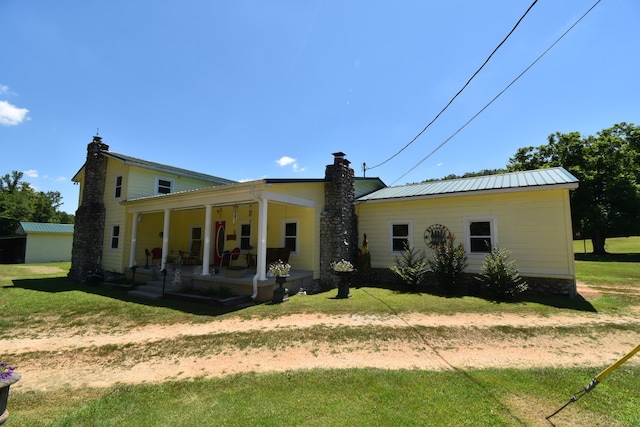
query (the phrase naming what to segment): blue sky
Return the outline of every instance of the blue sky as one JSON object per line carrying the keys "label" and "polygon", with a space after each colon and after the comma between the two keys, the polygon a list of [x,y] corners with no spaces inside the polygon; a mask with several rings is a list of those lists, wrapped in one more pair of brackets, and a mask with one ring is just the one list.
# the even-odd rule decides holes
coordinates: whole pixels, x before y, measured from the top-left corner
{"label": "blue sky", "polygon": [[[445,1],[253,0],[181,0],[41,1],[1,0],[0,23],[3,39],[0,73],[0,175],[20,170],[37,191],[61,191],[64,204],[60,210],[75,213],[79,189],[69,181],[85,161],[86,147],[97,131],[113,151],[239,181],[263,178],[321,178],[335,151],[344,151],[358,176],[362,176],[362,163],[371,167],[384,162],[418,135],[475,72],[531,5],[532,0]],[[504,166],[519,147],[545,144],[550,133],[577,131],[587,136],[622,121],[640,124],[640,87],[638,55],[640,4],[637,0],[602,0],[576,27],[489,107],[433,155],[419,163],[477,113],[564,33],[596,0],[539,0],[506,42],[455,101],[416,141],[388,162],[365,173],[395,185]]]}

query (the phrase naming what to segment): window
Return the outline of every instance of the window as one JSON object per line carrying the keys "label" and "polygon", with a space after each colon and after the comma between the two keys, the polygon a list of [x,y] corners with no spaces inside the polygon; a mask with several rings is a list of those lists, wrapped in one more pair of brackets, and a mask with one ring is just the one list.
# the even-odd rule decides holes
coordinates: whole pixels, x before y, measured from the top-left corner
{"label": "window", "polygon": [[298,225],[297,221],[288,221],[284,223],[284,234],[283,238],[284,242],[283,246],[288,247],[291,251],[291,253],[297,253],[298,229]]}
{"label": "window", "polygon": [[198,226],[196,226],[191,228],[191,242],[190,246],[193,250],[197,248],[197,253],[191,253],[192,256],[199,256],[202,240],[202,228]]}
{"label": "window", "polygon": [[495,217],[470,217],[464,219],[465,240],[466,250],[468,254],[485,254],[491,252],[491,248],[497,243],[497,227]]}
{"label": "window", "polygon": [[111,241],[111,249],[118,249],[119,245],[120,226],[115,224],[112,228]]}
{"label": "window", "polygon": [[394,221],[389,223],[389,252],[401,252],[405,250],[405,246],[411,246],[412,225],[411,221]]}
{"label": "window", "polygon": [[250,250],[251,244],[251,223],[240,223],[240,249],[246,251]]}
{"label": "window", "polygon": [[122,194],[122,176],[118,176],[117,178],[116,176],[115,193],[115,198],[120,198]]}
{"label": "window", "polygon": [[169,179],[163,178],[156,178],[156,194],[168,194],[172,192],[173,185],[173,181]]}

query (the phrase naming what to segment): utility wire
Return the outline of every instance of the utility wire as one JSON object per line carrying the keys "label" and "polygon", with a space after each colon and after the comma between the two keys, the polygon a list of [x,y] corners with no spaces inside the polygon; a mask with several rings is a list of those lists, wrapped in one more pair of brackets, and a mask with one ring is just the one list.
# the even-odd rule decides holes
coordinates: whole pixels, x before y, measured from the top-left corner
{"label": "utility wire", "polygon": [[462,87],[436,116],[407,144],[386,160],[376,165],[366,168],[365,172],[368,170],[376,168],[383,165],[393,159],[407,148],[421,136],[444,112],[463,91],[484,67],[498,50],[512,34],[524,18],[530,11],[537,2],[539,0],[534,0],[525,13],[521,17],[507,35],[486,59],[484,62],[474,73]]}
{"label": "utility wire", "polygon": [[540,55],[513,80],[500,92],[479,111],[473,116],[463,125],[459,128],[451,135],[414,166],[390,184],[392,185],[417,168],[421,164],[429,158],[447,143],[461,131],[476,118],[495,101],[505,92],[530,69],[563,38],[585,17],[602,1],[598,0],[575,22]]}

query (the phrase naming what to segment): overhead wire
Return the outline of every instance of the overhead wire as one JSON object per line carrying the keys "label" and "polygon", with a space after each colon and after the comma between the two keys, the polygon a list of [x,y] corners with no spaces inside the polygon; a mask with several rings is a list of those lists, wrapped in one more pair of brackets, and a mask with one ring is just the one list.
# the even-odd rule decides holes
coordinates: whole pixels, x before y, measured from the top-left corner
{"label": "overhead wire", "polygon": [[557,39],[540,55],[514,79],[501,91],[465,123],[420,161],[406,172],[391,183],[392,185],[414,170],[450,141],[454,137],[476,118],[514,84],[518,80],[526,73],[561,40],[585,17],[602,1],[598,0],[578,19]]}
{"label": "overhead wire", "polygon": [[373,166],[365,168],[369,170],[376,168],[385,164],[397,156],[412,144],[436,121],[453,102],[466,88],[476,76],[481,71],[494,55],[512,34],[526,16],[534,6],[538,0],[534,0],[533,2],[526,11],[520,18],[502,41],[497,46],[478,69],[473,74],[462,87],[439,112],[416,136],[397,152],[382,162]]}

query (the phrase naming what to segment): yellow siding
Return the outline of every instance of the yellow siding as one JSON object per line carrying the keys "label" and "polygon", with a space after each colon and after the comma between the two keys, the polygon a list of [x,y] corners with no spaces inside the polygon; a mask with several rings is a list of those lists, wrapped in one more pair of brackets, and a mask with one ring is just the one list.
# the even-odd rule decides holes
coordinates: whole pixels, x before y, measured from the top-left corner
{"label": "yellow siding", "polygon": [[[325,206],[324,193],[324,183],[317,183],[274,184],[268,189],[272,192],[302,198],[314,202],[314,208],[278,205],[274,203],[269,203],[269,217],[268,232],[271,240],[267,242],[267,246],[283,246],[279,239],[282,234],[281,228],[284,218],[299,220],[299,253],[291,256],[290,262],[293,269],[314,271],[314,278],[319,278],[320,250],[320,216]],[[271,232],[274,228],[278,229],[276,233]]]}
{"label": "yellow siding", "polygon": [[[384,268],[393,265],[397,255],[389,252],[388,245],[389,238],[388,221],[393,220],[410,220],[413,225],[413,246],[430,254],[431,250],[424,241],[423,235],[426,228],[433,224],[442,224],[455,234],[457,243],[464,240],[464,217],[475,216],[494,216],[497,220],[497,232],[498,244],[512,252],[511,259],[515,261],[522,275],[548,277],[573,278],[574,274],[571,228],[568,190],[547,190],[431,199],[362,204],[357,206],[360,242],[363,234],[367,233],[373,267]],[[468,272],[479,272],[484,255],[471,254],[469,258]]]}
{"label": "yellow siding", "polygon": [[[103,269],[109,271],[123,271],[122,267],[126,265],[126,261],[125,254],[128,254],[128,241],[130,234],[125,213],[125,209],[119,202],[124,199],[127,168],[120,163],[112,159],[108,159],[108,164],[103,198],[106,210],[103,247],[101,264]],[[111,240],[112,230],[114,225],[120,225],[120,235],[119,244],[117,249],[111,249]],[[123,176],[123,196],[119,199],[115,199],[115,184],[117,176]]]}
{"label": "yellow siding", "polygon": [[[137,167],[130,167],[126,198],[131,199],[155,195],[156,178],[165,179],[170,179],[173,183],[172,193],[178,192],[203,188],[212,187],[211,183],[169,174],[165,174],[158,172]],[[110,162],[116,162],[110,159]]]}

